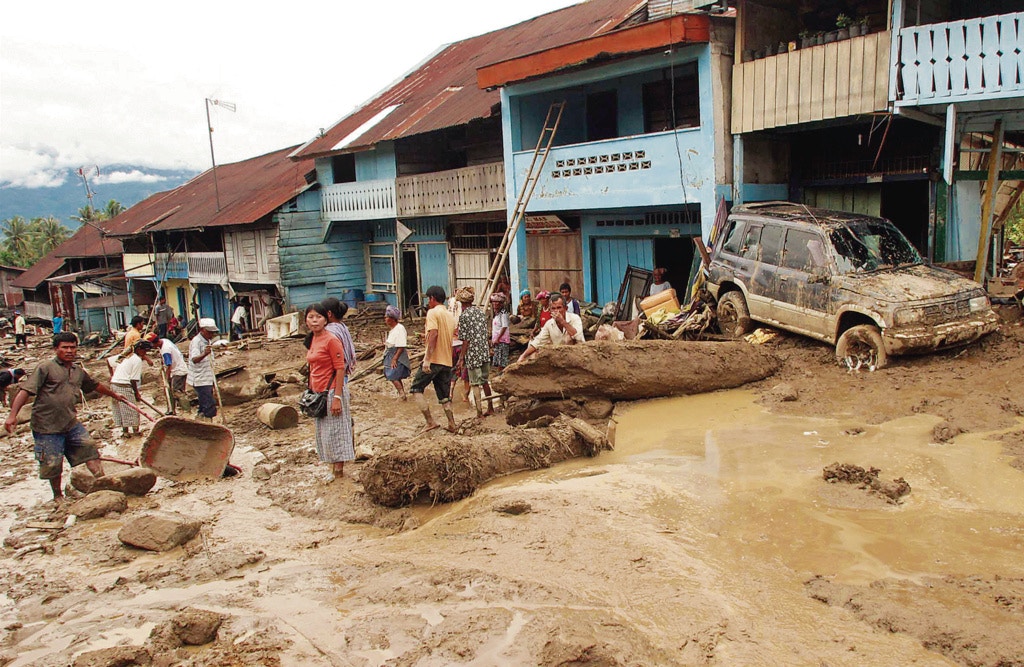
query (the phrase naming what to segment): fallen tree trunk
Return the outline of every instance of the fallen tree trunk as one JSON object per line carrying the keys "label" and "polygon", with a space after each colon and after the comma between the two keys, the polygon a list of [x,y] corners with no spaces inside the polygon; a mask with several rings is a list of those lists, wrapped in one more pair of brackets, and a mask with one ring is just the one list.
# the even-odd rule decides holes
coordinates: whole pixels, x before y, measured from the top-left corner
{"label": "fallen tree trunk", "polygon": [[374,502],[391,507],[406,505],[423,493],[436,502],[451,502],[469,496],[482,484],[494,478],[519,471],[541,469],[571,458],[596,455],[601,449],[611,449],[603,433],[582,421],[561,417],[548,428],[521,429],[470,436],[450,436],[435,430],[430,437],[411,441],[372,457],[360,472],[360,480],[367,494]]}
{"label": "fallen tree trunk", "polygon": [[616,400],[633,400],[675,395],[694,394],[735,387],[767,377],[776,371],[780,363],[776,356],[764,349],[742,342],[636,340],[623,342],[597,341],[580,345],[545,348],[524,362],[512,364],[490,383],[496,392],[524,398],[600,397]]}

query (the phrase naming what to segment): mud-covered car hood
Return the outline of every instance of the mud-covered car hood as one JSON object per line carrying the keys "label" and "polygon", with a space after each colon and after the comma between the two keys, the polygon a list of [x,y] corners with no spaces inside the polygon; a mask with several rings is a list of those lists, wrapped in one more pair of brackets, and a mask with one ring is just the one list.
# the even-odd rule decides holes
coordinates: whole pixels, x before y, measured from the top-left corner
{"label": "mud-covered car hood", "polygon": [[979,284],[946,270],[926,265],[913,266],[861,274],[846,274],[837,277],[839,285],[870,298],[882,301],[898,303],[948,298],[982,288]]}

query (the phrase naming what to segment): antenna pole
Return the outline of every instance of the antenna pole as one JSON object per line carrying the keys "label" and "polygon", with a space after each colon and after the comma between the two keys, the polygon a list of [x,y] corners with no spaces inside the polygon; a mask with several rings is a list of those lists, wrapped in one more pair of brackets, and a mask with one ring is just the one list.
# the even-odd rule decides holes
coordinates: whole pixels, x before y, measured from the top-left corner
{"label": "antenna pole", "polygon": [[209,135],[209,141],[215,190],[215,194],[217,209],[218,213],[221,209],[221,206],[219,196],[219,187],[217,178],[215,157],[214,153],[213,136],[213,129],[210,117],[210,98],[205,98],[205,106]]}

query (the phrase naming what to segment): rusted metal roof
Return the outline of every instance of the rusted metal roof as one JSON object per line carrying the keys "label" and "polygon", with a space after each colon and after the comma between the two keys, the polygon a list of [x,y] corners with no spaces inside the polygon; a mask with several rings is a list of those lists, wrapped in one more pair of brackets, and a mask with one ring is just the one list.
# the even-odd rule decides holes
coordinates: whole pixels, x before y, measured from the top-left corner
{"label": "rusted metal roof", "polygon": [[477,83],[480,88],[491,88],[544,75],[589,63],[595,60],[606,60],[610,57],[623,56],[659,50],[671,45],[689,43],[707,42],[710,38],[710,20],[707,15],[685,14],[624,28],[489,65],[479,69]]}
{"label": "rusted metal roof", "polygon": [[[160,193],[138,203],[103,225],[110,236],[123,237],[162,231],[196,229],[232,225],[242,225],[257,222],[308,188],[312,180],[306,178],[314,169],[313,160],[293,161],[287,156],[295,150],[294,146],[243,161],[216,166],[216,184],[212,168],[173,190]],[[220,205],[219,211],[217,206],[218,190]]]}
{"label": "rusted metal roof", "polygon": [[456,126],[491,116],[500,100],[499,92],[479,89],[476,69],[482,66],[587,38],[613,30],[645,6],[646,0],[590,0],[515,25],[448,45],[420,66],[325,132],[298,149],[293,155],[294,159],[308,158],[364,150],[379,142]]}
{"label": "rusted metal roof", "polygon": [[12,287],[27,289],[35,289],[64,266],[65,258],[84,257],[119,256],[123,251],[121,243],[114,239],[102,238],[98,229],[83,224],[72,236],[39,260],[11,282]]}

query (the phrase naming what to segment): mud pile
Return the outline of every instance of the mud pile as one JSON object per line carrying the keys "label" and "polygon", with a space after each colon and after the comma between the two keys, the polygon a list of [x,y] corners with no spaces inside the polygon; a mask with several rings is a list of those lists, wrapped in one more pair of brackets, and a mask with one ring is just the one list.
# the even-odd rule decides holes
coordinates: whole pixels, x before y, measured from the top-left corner
{"label": "mud pile", "polygon": [[385,506],[396,507],[408,504],[424,493],[433,501],[451,502],[471,495],[480,485],[499,476],[525,470],[541,469],[571,458],[596,455],[601,450],[610,448],[606,439],[587,423],[562,416],[547,428],[522,429],[458,436],[440,435],[412,440],[373,457],[360,472],[360,480],[367,494],[373,501]]}
{"label": "mud pile", "polygon": [[778,369],[780,362],[771,352],[742,342],[706,342],[642,340],[623,342],[600,341],[579,345],[543,349],[523,363],[510,366],[492,384],[498,392],[519,397],[542,398],[563,398],[573,396],[601,397],[616,401],[701,393],[736,387],[768,377]]}
{"label": "mud pile", "polygon": [[881,497],[891,504],[898,504],[902,497],[910,493],[911,489],[910,485],[901,477],[889,482],[885,482],[879,479],[880,469],[872,467],[867,469],[851,464],[841,464],[836,462],[823,468],[823,479],[830,483],[848,483],[868,491]]}

